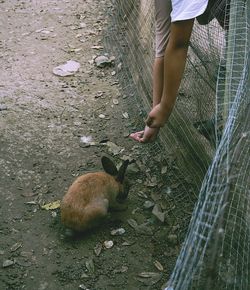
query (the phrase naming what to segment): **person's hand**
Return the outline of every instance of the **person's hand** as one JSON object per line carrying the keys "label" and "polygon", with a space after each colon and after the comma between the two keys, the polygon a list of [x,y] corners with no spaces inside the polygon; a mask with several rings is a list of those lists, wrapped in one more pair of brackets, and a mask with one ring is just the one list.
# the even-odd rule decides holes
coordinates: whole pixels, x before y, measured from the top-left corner
{"label": "person's hand", "polygon": [[130,135],[129,137],[138,142],[142,143],[146,143],[153,142],[156,138],[158,134],[160,128],[149,128],[147,125],[143,131],[136,132],[131,134]]}
{"label": "person's hand", "polygon": [[160,103],[154,107],[150,112],[146,121],[146,125],[151,128],[159,128],[164,126],[168,118],[168,114],[169,115],[166,109],[165,109]]}

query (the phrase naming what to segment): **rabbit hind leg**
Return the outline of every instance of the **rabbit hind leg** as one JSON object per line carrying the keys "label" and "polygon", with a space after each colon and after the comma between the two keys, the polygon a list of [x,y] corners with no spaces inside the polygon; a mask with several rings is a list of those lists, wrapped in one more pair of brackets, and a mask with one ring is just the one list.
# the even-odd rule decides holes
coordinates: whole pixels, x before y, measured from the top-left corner
{"label": "rabbit hind leg", "polygon": [[107,206],[104,204],[90,204],[84,209],[84,213],[82,222],[82,226],[84,230],[86,229],[90,229],[95,227],[98,226],[107,215],[108,211],[108,206]]}

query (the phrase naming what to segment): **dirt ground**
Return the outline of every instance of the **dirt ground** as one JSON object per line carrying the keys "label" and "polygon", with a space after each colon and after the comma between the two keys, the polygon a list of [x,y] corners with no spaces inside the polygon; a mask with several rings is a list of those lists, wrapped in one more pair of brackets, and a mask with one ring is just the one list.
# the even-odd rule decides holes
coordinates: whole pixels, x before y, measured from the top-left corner
{"label": "dirt ground", "polygon": [[[74,289],[117,290],[160,289],[168,279],[178,254],[190,213],[185,213],[177,218],[172,214],[175,210],[172,196],[173,192],[181,194],[184,190],[175,178],[175,168],[163,162],[158,154],[148,155],[152,149],[150,146],[143,147],[126,138],[133,128],[133,121],[129,115],[130,110],[126,105],[126,97],[116,76],[116,59],[112,60],[115,65],[102,68],[97,67],[94,61],[95,56],[108,52],[103,48],[102,39],[108,16],[107,10],[111,5],[108,0],[69,0],[56,1],[50,0],[39,1],[35,0],[18,1],[14,0],[0,0],[0,23],[1,27],[0,52],[1,75],[0,80],[0,190],[1,197],[0,212],[0,290],[37,289]],[[100,157],[104,154],[110,155],[117,164],[128,157],[137,161],[128,170],[127,175],[131,183],[127,211],[111,214],[101,226],[86,234],[72,238],[65,235],[65,230],[60,222],[60,209],[46,210],[41,206],[61,199],[69,186],[77,176],[89,171],[101,170]],[[64,77],[53,74],[53,69],[70,60],[77,61],[81,66],[79,70],[71,76]],[[113,235],[112,231],[122,228],[126,231],[121,235]],[[113,241],[113,247],[107,247],[107,241]]]}

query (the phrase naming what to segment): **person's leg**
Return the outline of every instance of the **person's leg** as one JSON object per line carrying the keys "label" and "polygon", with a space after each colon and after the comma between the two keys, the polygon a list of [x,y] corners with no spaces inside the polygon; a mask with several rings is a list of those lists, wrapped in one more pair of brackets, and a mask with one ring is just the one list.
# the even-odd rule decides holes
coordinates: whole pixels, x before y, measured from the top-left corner
{"label": "person's leg", "polygon": [[188,48],[192,30],[193,26],[194,18],[189,20],[178,21],[171,24],[171,33],[169,41],[166,50],[164,60],[164,83],[163,92],[160,103],[155,106],[151,111],[146,122],[147,126],[151,128],[158,128],[164,126],[170,115],[174,106],[176,99],[178,90],[180,85],[184,70],[186,62]]}
{"label": "person's leg", "polygon": [[[164,58],[165,52],[169,37],[170,31],[170,26],[171,22],[170,20],[171,4],[171,0],[155,0],[155,24],[156,28],[155,43],[156,46],[155,51],[155,58],[153,66],[153,102],[152,107],[154,107],[160,103],[163,91],[164,83]],[[130,137],[135,140],[139,142],[144,143],[154,141],[159,131],[159,128],[149,128],[147,125],[144,130],[131,134]]]}

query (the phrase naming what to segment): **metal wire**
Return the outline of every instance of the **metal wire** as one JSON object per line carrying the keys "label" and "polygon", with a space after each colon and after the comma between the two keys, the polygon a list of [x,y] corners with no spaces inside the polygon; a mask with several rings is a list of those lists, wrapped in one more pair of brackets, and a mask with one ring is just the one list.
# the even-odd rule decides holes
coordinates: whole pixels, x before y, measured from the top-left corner
{"label": "metal wire", "polygon": [[[166,289],[182,290],[189,289],[237,289],[245,290],[250,289],[249,261],[250,257],[250,189],[250,158],[250,79],[249,75],[250,61],[250,35],[249,31],[250,3],[244,0],[211,0],[207,18],[198,19],[202,26],[196,20],[192,36],[188,59],[175,110],[160,136],[160,142],[150,146],[155,155],[161,155],[164,147],[164,157],[167,161],[170,156],[176,161],[181,182],[191,186],[198,197],[189,226],[186,230],[186,238],[171,276]],[[106,36],[106,44],[109,50],[113,49],[122,68],[119,72],[122,88],[128,97],[127,102],[133,122],[132,126],[136,129],[143,127],[143,120],[151,105],[152,85],[152,69],[154,45],[154,12],[153,1],[137,0],[112,0],[110,27]],[[174,196],[176,204],[184,197]],[[187,202],[187,207],[194,203]]]}

